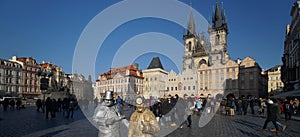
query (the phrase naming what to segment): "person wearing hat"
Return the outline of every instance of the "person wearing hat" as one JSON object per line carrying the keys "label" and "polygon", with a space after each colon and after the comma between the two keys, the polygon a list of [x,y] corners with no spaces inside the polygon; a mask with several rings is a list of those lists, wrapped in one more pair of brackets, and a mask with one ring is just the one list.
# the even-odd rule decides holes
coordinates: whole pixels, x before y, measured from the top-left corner
{"label": "person wearing hat", "polygon": [[274,103],[270,98],[267,103],[267,118],[262,129],[263,132],[266,128],[269,122],[272,122],[276,130],[271,130],[277,133],[275,134],[277,134],[278,129],[278,125],[276,124],[277,118],[277,114],[276,116],[277,112],[277,108],[278,107],[274,106]]}
{"label": "person wearing hat", "polygon": [[151,137],[160,130],[160,128],[156,119],[155,115],[150,110],[146,108],[145,103],[145,99],[142,97],[137,97],[136,100],[136,111],[131,115],[130,120],[128,131],[128,137]]}
{"label": "person wearing hat", "polygon": [[120,122],[123,122],[127,127],[126,121],[128,122],[125,118],[125,116],[121,115],[117,106],[114,102],[115,102],[113,95],[114,94],[113,91],[105,91],[105,94],[103,98],[103,103],[96,108],[95,111],[93,118],[93,119],[99,127],[99,131],[98,136],[101,137],[120,137],[120,133],[119,129],[120,125]]}

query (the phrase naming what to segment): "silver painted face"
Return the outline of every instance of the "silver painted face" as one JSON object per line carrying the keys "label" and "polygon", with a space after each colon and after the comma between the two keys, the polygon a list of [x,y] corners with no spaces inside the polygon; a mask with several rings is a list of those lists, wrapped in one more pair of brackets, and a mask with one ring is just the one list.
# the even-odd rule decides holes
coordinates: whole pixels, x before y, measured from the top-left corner
{"label": "silver painted face", "polygon": [[105,106],[109,107],[112,106],[114,101],[112,100],[106,100],[105,98],[104,102]]}

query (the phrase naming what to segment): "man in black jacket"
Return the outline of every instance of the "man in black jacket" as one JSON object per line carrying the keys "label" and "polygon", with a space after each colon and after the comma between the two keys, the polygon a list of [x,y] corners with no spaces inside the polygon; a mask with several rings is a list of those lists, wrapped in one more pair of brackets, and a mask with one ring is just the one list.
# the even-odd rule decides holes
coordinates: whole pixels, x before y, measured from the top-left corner
{"label": "man in black jacket", "polygon": [[265,130],[267,126],[270,121],[272,122],[276,130],[275,132],[277,133],[278,129],[278,127],[276,123],[277,117],[277,107],[273,105],[275,103],[270,99],[269,98],[267,105],[267,118],[262,129],[263,130]]}

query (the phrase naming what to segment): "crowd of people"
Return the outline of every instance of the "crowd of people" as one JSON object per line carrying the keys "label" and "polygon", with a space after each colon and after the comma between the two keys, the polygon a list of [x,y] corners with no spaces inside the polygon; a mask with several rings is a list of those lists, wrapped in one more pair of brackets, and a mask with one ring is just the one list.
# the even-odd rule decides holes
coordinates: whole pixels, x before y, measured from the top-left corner
{"label": "crowd of people", "polygon": [[[45,119],[50,119],[48,118],[55,119],[57,115],[55,114],[60,113],[62,113],[63,117],[68,118],[73,118],[74,112],[78,107],[78,103],[77,99],[73,96],[69,96],[62,99],[60,98],[57,99],[48,97],[44,100],[40,99],[38,99],[34,102],[32,102],[32,105],[35,104],[36,108],[36,111],[39,112],[43,113],[45,115]],[[25,103],[22,102],[22,98],[18,98],[8,97],[10,98],[5,98],[4,100],[0,102],[0,106],[2,106],[4,112],[5,111],[11,111],[25,109]]]}
{"label": "crowd of people", "polygon": [[221,107],[220,112],[225,115],[228,116],[243,115],[247,115],[248,109],[249,108],[250,108],[250,112],[252,115],[256,115],[261,117],[266,118],[266,120],[262,128],[263,132],[266,128],[269,122],[272,122],[274,126],[275,127],[270,130],[277,133],[279,130],[279,126],[283,132],[286,128],[286,125],[282,123],[284,122],[282,121],[287,122],[292,119],[291,118],[292,116],[297,114],[299,110],[299,100],[296,98],[289,97],[281,98],[271,98],[265,99],[261,98],[247,97],[243,96],[239,98],[230,97],[230,98],[223,99],[220,104]]}
{"label": "crowd of people", "polygon": [[17,109],[15,110],[20,110],[21,108],[25,108],[25,107],[22,102],[22,99],[20,98],[5,98],[4,100],[0,102],[0,105],[2,105],[4,111],[7,111],[8,109],[11,110],[11,111]]}
{"label": "crowd of people", "polygon": [[149,106],[150,110],[153,112],[157,119],[157,120],[161,126],[178,126],[182,128],[183,128],[185,124],[188,128],[192,126],[192,115],[194,115],[201,116],[202,113],[206,114],[205,115],[214,113],[216,108],[216,99],[215,99],[211,97],[204,97],[200,98],[196,97],[195,98],[189,97],[181,98],[177,95],[173,96],[169,95],[167,98],[153,99],[150,100],[152,105]]}
{"label": "crowd of people", "polygon": [[[271,130],[277,133],[279,131],[279,127],[283,130],[285,130],[286,126],[283,121],[287,122],[291,120],[292,116],[297,114],[299,109],[299,100],[296,98],[269,98],[267,99],[241,96],[236,98],[232,96],[223,99],[210,97],[186,97],[182,98],[177,95],[173,96],[170,95],[165,98],[150,98],[149,100],[143,99],[142,107],[148,108],[147,110],[143,108],[141,112],[137,113],[137,115],[144,111],[152,113],[155,120],[159,126],[173,127],[178,126],[182,128],[185,126],[190,128],[192,125],[192,115],[198,116],[212,114],[218,112],[222,115],[234,117],[240,115],[248,115],[248,113],[261,117],[266,118],[266,120],[262,126],[262,131],[265,130],[269,122],[273,122],[274,128]],[[101,104],[106,104],[105,100],[101,100],[96,98],[92,101],[78,100],[72,96],[62,99],[60,98],[56,99],[48,97],[45,101],[40,99],[36,100],[36,111],[45,113],[45,119],[55,119],[57,113],[61,113],[66,118],[73,118],[74,110],[79,107],[78,103],[82,103],[81,109],[87,109],[90,103],[94,104],[95,112],[100,105]],[[115,117],[120,118],[120,120],[124,119],[124,115],[122,113],[122,109],[125,105],[138,112],[138,103],[129,104],[123,100],[119,95],[116,99],[109,98],[110,101],[107,106],[108,107],[115,106],[112,108],[117,112]],[[15,109],[20,110],[22,103],[20,99],[8,99],[1,102],[4,111],[10,110],[12,111]],[[111,109],[105,108],[106,111]]]}
{"label": "crowd of people", "polygon": [[64,99],[58,98],[57,100],[54,98],[47,97],[47,98],[44,103],[41,99],[38,99],[36,102],[37,111],[40,112],[40,109],[42,109],[42,111],[46,113],[45,115],[46,119],[49,119],[49,114],[52,119],[56,118],[56,113],[58,112],[62,112],[62,115],[66,118],[73,118],[74,112],[74,111],[78,105],[78,103],[75,98],[70,96],[70,97],[66,98],[68,97],[62,98]]}
{"label": "crowd of people", "polygon": [[[243,96],[240,98],[233,98],[223,99],[220,104],[221,108],[223,108],[219,110],[225,115],[235,116],[236,115],[247,115],[248,111],[248,107],[250,109],[251,114],[257,114],[262,117],[266,117],[266,115],[267,103],[269,99],[256,98],[250,97],[247,98]],[[296,98],[272,98],[272,99],[275,103],[275,104],[278,108],[278,113],[280,114],[284,114],[285,116],[285,121],[290,120],[292,115],[296,115],[299,109],[299,100]]]}

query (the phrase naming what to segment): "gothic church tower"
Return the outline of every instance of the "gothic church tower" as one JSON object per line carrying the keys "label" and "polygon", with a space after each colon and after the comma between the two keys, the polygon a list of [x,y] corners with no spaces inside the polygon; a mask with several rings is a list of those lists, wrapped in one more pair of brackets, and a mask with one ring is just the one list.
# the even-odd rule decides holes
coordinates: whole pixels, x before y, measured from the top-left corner
{"label": "gothic church tower", "polygon": [[192,56],[193,52],[195,49],[196,45],[198,42],[197,34],[196,33],[195,22],[193,18],[192,12],[190,12],[190,17],[188,25],[188,28],[186,32],[183,37],[184,41],[184,48],[183,65],[182,63],[183,67],[182,70],[184,71],[188,69],[193,69],[195,68],[194,63]]}
{"label": "gothic church tower", "polygon": [[182,69],[184,71],[189,70],[189,69],[196,72],[197,68],[198,67],[200,62],[205,62],[205,64],[208,60],[207,53],[207,41],[204,36],[205,35],[200,35],[196,33],[196,27],[195,22],[193,18],[192,12],[190,12],[190,16],[189,21],[186,32],[183,36],[184,44],[184,51]]}
{"label": "gothic church tower", "polygon": [[209,28],[210,41],[211,47],[210,55],[209,59],[210,58],[211,65],[217,63],[225,64],[226,62],[229,58],[229,56],[227,52],[227,41],[228,29],[223,6],[221,11],[220,7],[218,2],[217,0],[215,10],[212,17],[212,24],[213,22],[212,28]]}

